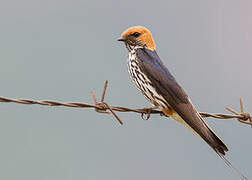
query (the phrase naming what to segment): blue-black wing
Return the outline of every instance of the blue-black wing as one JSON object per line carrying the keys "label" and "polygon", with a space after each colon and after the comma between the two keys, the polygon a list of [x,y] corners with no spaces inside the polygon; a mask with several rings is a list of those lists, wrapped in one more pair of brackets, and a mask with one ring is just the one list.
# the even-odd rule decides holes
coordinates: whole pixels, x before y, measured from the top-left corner
{"label": "blue-black wing", "polygon": [[225,155],[225,151],[229,151],[228,150],[224,143],[220,140],[203,120],[197,111],[194,107],[187,95],[183,89],[176,81],[169,71],[162,62],[156,52],[145,48],[136,49],[136,54],[140,69],[149,79],[152,83],[156,90],[167,102],[180,116],[183,120],[203,138],[214,150],[224,155]]}

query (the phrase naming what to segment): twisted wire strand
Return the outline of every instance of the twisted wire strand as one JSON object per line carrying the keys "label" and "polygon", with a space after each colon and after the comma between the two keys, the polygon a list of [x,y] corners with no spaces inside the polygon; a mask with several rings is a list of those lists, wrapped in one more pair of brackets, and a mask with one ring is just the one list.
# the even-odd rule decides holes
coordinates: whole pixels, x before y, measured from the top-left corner
{"label": "twisted wire strand", "polygon": [[[144,119],[149,119],[151,113],[152,114],[158,114],[164,116],[165,116],[162,111],[158,110],[154,107],[136,108],[131,108],[119,106],[110,106],[108,103],[104,102],[104,99],[107,87],[108,81],[105,81],[104,88],[102,93],[101,100],[99,103],[93,91],[91,93],[95,104],[91,104],[79,102],[62,102],[50,100],[35,100],[19,98],[14,98],[0,97],[0,102],[8,102],[31,105],[35,104],[47,106],[61,106],[79,108],[91,108],[95,109],[96,112],[101,113],[111,113],[117,120],[120,124],[123,124],[123,122],[119,117],[114,111],[123,112],[129,112],[140,113],[143,119],[145,114],[146,115],[148,116]],[[241,113],[239,113],[232,109],[228,107],[226,109],[232,113],[234,114],[230,114],[214,113],[200,112],[200,113],[202,117],[210,117],[220,119],[231,119],[236,118],[239,122],[250,125],[251,125],[252,128],[252,117],[249,112],[244,112],[244,108],[242,100],[240,98],[240,103]]]}

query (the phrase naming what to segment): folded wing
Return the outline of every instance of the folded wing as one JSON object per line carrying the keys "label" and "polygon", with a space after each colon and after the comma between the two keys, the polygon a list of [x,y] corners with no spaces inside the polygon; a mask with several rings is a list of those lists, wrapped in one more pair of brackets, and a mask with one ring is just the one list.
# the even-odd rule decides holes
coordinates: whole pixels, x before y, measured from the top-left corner
{"label": "folded wing", "polygon": [[224,155],[228,149],[225,144],[221,141],[204,121],[193,105],[185,92],[181,86],[177,83],[175,79],[161,61],[156,52],[156,51],[149,50],[145,48],[140,48],[136,50],[136,54],[138,59],[140,68],[147,76],[153,85],[156,89],[157,93],[159,93],[177,113],[185,122],[205,140],[215,151]]}

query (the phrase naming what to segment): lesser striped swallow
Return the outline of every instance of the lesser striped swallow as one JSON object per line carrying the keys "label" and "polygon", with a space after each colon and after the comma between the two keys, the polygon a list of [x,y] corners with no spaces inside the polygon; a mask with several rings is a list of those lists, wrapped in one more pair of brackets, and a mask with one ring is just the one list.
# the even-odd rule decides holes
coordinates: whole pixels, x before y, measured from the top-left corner
{"label": "lesser striped swallow", "polygon": [[156,47],[151,32],[146,28],[142,26],[135,26],[129,28],[123,32],[118,40],[124,42],[129,52],[128,61],[128,70],[131,78],[136,86],[153,105],[159,107],[165,115],[172,117],[175,120],[183,124],[206,141],[212,148],[225,162],[229,166],[237,171],[242,179],[248,179],[234,168],[228,160],[224,156],[228,149],[226,145],[222,141],[211,129],[203,119],[192,103],[190,99],[184,90],[160,59],[156,51]]}

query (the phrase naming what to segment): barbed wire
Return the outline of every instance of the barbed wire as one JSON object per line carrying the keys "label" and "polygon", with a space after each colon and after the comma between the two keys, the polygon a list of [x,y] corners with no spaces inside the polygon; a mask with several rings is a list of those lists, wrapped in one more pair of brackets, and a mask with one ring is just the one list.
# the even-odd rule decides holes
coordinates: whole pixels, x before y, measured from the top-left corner
{"label": "barbed wire", "polygon": [[[15,98],[17,99],[12,98],[0,97],[0,102],[10,102],[30,105],[35,104],[49,106],[62,106],[78,108],[94,108],[96,112],[101,113],[111,113],[122,126],[123,122],[115,112],[115,111],[122,112],[129,112],[140,113],[142,118],[147,120],[148,119],[149,119],[151,114],[158,114],[162,116],[166,116],[163,112],[157,109],[157,107],[133,108],[124,107],[120,106],[112,106],[105,102],[104,100],[107,88],[108,82],[109,81],[105,81],[105,82],[100,102],[99,103],[94,92],[92,90],[91,92],[94,102],[94,104],[83,103],[79,102],[61,102],[49,100],[34,100],[19,98]],[[201,116],[204,117],[211,117],[219,119],[236,119],[241,123],[247,124],[252,126],[252,117],[249,113],[244,111],[244,107],[242,99],[240,99],[240,113],[229,107],[225,109],[234,114],[211,113],[204,112],[200,112]],[[146,115],[146,117],[143,116]]]}

